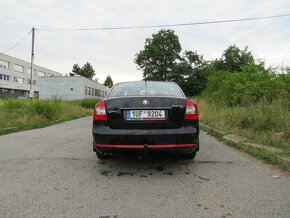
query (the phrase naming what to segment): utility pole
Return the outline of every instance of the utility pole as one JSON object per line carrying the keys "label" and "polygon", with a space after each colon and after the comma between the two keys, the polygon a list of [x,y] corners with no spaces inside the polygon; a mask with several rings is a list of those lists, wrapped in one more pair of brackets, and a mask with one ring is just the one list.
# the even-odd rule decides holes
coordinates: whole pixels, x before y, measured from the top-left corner
{"label": "utility pole", "polygon": [[30,83],[30,98],[33,99],[34,97],[34,90],[32,89],[33,81],[33,68],[34,52],[34,43],[35,33],[35,29],[33,26],[32,31],[32,43],[31,58],[31,68]]}

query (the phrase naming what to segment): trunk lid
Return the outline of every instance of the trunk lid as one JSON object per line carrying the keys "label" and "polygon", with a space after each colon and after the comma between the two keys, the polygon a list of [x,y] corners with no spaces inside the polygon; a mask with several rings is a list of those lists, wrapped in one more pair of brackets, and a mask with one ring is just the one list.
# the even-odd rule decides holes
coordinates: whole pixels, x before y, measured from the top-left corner
{"label": "trunk lid", "polygon": [[[186,105],[186,99],[182,98],[168,97],[146,97],[129,97],[111,98],[105,100],[109,126],[113,129],[158,129],[179,128],[182,126]],[[159,114],[163,118],[141,118],[141,120],[129,120],[130,115],[130,111],[138,112],[143,113],[143,115],[149,114],[149,116]]]}

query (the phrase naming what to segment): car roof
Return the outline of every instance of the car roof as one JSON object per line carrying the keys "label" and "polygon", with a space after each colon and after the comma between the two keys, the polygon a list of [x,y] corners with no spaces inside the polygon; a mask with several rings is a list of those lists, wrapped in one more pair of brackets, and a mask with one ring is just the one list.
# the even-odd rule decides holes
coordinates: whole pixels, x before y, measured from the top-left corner
{"label": "car roof", "polygon": [[146,83],[144,82],[149,83],[172,83],[177,84],[175,82],[167,81],[160,81],[146,80],[136,80],[138,81],[133,81],[119,82],[114,85],[120,84],[131,83],[141,83],[143,82]]}

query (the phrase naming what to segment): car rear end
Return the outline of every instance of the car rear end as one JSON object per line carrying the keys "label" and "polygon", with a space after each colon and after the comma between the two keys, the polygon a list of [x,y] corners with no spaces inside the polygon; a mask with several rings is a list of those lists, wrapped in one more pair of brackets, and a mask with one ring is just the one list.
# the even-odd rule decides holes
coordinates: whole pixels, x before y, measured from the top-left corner
{"label": "car rear end", "polygon": [[199,148],[198,139],[199,134],[198,113],[196,104],[191,100],[186,99],[182,91],[177,84],[168,82],[138,81],[118,84],[114,86],[107,98],[96,104],[94,112],[93,130],[94,146],[94,151],[100,154],[110,153],[120,150],[138,150],[142,152],[147,152],[151,150],[161,150],[182,151],[188,153],[196,152]]}

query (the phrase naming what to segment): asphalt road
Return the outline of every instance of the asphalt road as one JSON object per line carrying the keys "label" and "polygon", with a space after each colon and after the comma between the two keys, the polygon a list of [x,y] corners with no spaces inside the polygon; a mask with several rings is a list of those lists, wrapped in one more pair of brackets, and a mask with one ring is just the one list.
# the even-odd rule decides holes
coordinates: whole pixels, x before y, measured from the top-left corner
{"label": "asphalt road", "polygon": [[[120,155],[106,161],[99,161],[92,151],[91,118],[88,117],[44,128],[0,136],[0,217],[104,217],[109,218],[132,217],[275,217],[290,217],[290,175],[280,171],[228,146],[205,133],[201,133],[201,150],[194,161],[190,160],[185,160],[173,155],[166,156],[162,155],[153,156],[151,160],[141,160],[132,155]],[[277,174],[279,178],[272,177]]]}

